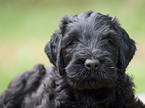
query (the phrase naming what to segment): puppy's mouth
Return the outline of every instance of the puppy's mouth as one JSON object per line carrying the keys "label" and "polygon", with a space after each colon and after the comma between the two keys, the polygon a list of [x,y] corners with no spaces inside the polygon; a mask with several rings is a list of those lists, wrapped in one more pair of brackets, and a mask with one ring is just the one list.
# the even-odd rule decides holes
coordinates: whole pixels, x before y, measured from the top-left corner
{"label": "puppy's mouth", "polygon": [[[69,85],[72,87],[76,89],[83,90],[96,89],[109,88],[109,89],[115,86],[115,83],[117,79],[116,75],[117,76],[115,72],[112,72],[112,74],[103,74],[103,72],[100,72],[96,71],[98,72],[87,72],[89,71],[80,72],[80,73],[67,71],[66,79]],[[99,72],[97,73],[101,73],[99,74],[96,73]]]}

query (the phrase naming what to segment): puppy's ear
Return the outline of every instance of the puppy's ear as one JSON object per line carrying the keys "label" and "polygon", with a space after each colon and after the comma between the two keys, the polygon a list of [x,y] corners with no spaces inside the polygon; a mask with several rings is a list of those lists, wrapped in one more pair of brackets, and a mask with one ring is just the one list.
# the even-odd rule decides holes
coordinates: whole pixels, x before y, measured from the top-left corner
{"label": "puppy's ear", "polygon": [[55,66],[57,70],[60,74],[61,75],[65,74],[64,73],[64,72],[63,68],[64,70],[64,65],[62,56],[61,51],[61,47],[62,33],[61,35],[60,30],[56,30],[54,34],[51,36],[51,40],[47,43],[44,50],[45,50],[45,52],[47,55],[51,63]]}
{"label": "puppy's ear", "polygon": [[44,50],[48,57],[51,63],[55,66],[56,66],[57,58],[58,48],[58,44],[61,37],[60,31],[58,30],[56,30],[54,34],[53,32],[53,36],[52,34],[51,39],[45,46],[45,49]]}
{"label": "puppy's ear", "polygon": [[61,48],[62,39],[66,31],[66,27],[69,22],[71,21],[69,17],[64,17],[62,20],[62,22],[58,30],[54,31],[56,32],[51,36],[51,38],[50,42],[47,43],[44,50],[45,50],[45,52],[47,55],[51,63],[55,66],[57,70],[60,74],[60,75],[64,75],[65,73],[64,67],[65,69],[62,53],[62,46]]}
{"label": "puppy's ear", "polygon": [[125,30],[120,27],[118,30],[119,35],[118,33],[119,41],[119,48],[120,46],[119,51],[119,58],[118,65],[118,69],[124,73],[126,68],[133,57],[135,53],[136,48],[135,43],[129,36],[126,32]]}

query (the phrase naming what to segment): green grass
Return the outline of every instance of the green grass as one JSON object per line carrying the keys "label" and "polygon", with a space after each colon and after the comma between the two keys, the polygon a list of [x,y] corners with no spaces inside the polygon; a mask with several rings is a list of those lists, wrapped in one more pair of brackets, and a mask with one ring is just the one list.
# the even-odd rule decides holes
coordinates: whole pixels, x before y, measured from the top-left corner
{"label": "green grass", "polygon": [[145,78],[145,74],[144,70],[145,72],[145,67],[143,63],[133,62],[135,63],[132,63],[127,69],[127,73],[130,74],[128,75],[132,77],[134,82],[135,82],[135,89],[136,93],[145,93],[145,87],[144,89],[145,85],[145,82],[144,84]]}
{"label": "green grass", "polygon": [[144,14],[145,6],[145,1],[141,0],[109,0],[51,0],[0,0],[0,92],[6,89],[9,83],[15,76],[21,72],[31,69],[35,64],[42,63],[46,66],[50,65],[49,61],[44,53],[43,49],[45,45],[49,40],[53,32],[58,28],[59,22],[62,17],[66,15],[74,15],[78,13],[90,10],[94,11],[99,12],[113,16],[117,16],[123,28],[129,33],[131,37],[137,41],[138,50],[136,56],[126,71],[130,74],[129,75],[134,76],[134,81],[136,85],[136,92],[141,93],[145,92],[144,86],[145,78],[145,69],[144,64],[145,66],[145,60],[143,57],[145,53],[145,43],[144,45],[145,37],[144,38],[145,30],[145,12]]}

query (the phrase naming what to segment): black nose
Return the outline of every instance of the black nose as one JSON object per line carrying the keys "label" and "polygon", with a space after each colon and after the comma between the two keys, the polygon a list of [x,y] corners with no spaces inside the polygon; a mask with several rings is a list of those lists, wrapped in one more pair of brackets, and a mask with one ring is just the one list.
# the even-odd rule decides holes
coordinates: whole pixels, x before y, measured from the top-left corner
{"label": "black nose", "polygon": [[95,60],[87,59],[85,62],[85,67],[90,70],[97,70],[100,64],[99,60]]}

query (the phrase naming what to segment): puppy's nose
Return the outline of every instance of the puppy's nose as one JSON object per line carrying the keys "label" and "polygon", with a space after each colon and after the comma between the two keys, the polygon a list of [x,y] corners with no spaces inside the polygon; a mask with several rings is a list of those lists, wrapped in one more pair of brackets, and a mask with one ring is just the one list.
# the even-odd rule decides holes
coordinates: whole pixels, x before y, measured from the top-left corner
{"label": "puppy's nose", "polygon": [[97,70],[100,64],[99,60],[95,60],[87,59],[85,62],[85,67],[90,70]]}

